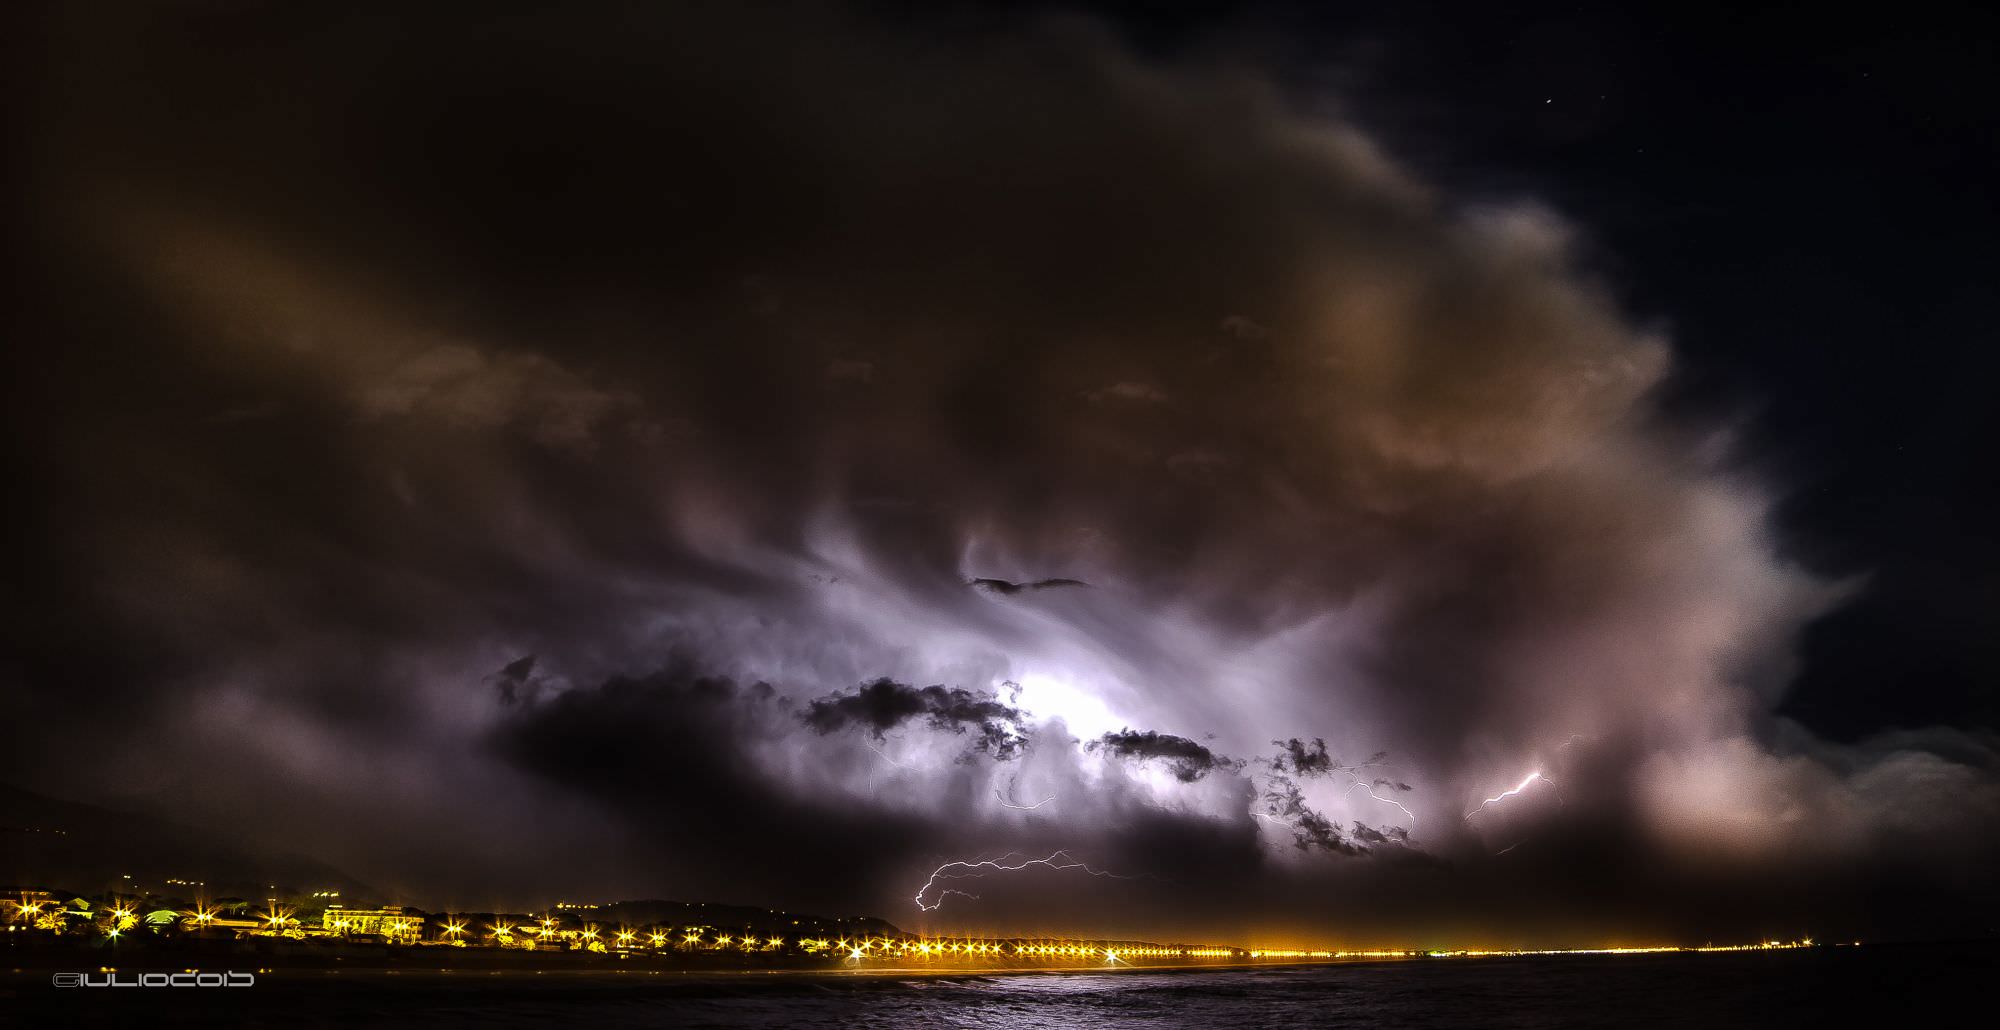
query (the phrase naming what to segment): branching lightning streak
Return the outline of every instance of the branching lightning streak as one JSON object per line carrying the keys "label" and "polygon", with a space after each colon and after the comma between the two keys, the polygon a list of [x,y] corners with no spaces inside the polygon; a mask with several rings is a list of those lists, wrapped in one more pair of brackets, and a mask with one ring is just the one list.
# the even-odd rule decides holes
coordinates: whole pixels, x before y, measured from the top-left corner
{"label": "branching lightning streak", "polygon": [[1517,786],[1498,795],[1487,799],[1464,817],[1468,820],[1491,806],[1521,793],[1538,780],[1554,788],[1554,784],[1538,770],[1528,774]]}
{"label": "branching lightning streak", "polygon": [[[956,889],[938,887],[938,880],[979,877],[989,872],[1006,872],[1019,871],[1032,866],[1040,866],[1057,871],[1080,869],[1092,876],[1125,879],[1131,878],[1106,871],[1095,869],[1073,857],[1063,850],[1057,850],[1045,858],[1020,860],[1014,864],[1006,864],[1018,856],[1015,852],[990,860],[948,862],[933,870],[926,882],[915,895],[914,900],[920,911],[934,911],[941,907],[945,895],[954,893],[973,898],[977,896]],[[927,904],[925,899],[934,888],[938,888],[936,901]]]}
{"label": "branching lightning streak", "polygon": [[1374,800],[1397,807],[1410,819],[1412,826],[1416,821],[1416,817],[1409,809],[1397,800],[1380,796],[1374,792],[1371,785],[1359,779],[1353,779],[1347,794],[1351,795],[1355,788],[1360,788]]}

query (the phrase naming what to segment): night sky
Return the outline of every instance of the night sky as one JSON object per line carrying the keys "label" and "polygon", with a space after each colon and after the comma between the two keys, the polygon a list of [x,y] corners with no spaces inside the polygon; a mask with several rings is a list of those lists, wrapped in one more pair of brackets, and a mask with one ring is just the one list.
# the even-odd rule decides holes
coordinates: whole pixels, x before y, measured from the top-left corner
{"label": "night sky", "polygon": [[[561,898],[667,897],[873,913],[906,927],[1429,945],[1991,935],[2000,923],[2000,589],[1995,481],[1996,17],[1967,10],[1597,11],[1572,5],[466,5],[412,12],[347,4],[190,3],[18,10],[8,32],[15,303],[6,417],[15,561],[0,584],[11,733],[0,780],[44,794],[264,834],[414,904],[530,908]],[[942,863],[1055,856],[1049,867],[925,884]]]}

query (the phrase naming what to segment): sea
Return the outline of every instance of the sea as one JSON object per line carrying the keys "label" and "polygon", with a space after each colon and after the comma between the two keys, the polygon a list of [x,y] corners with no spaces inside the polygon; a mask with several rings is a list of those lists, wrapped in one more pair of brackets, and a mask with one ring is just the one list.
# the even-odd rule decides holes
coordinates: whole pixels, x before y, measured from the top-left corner
{"label": "sea", "polygon": [[756,974],[694,978],[654,975],[399,974],[271,972],[240,989],[54,988],[43,974],[15,974],[0,992],[0,1022],[31,1026],[474,1027],[492,1030],[559,1027],[744,1027],[1159,1028],[1520,1028],[1802,1028],[1994,1025],[1992,998],[2000,971],[2000,944],[1891,945],[1722,954],[1582,955],[1383,961],[1251,968],[989,973]]}

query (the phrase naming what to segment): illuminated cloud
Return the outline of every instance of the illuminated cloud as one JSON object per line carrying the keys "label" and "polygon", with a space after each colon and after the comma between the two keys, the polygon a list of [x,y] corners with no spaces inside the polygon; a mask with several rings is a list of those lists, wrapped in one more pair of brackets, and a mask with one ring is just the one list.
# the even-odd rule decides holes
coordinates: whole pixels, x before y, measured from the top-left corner
{"label": "illuminated cloud", "polygon": [[[1775,719],[1799,630],[1846,592],[1788,562],[1769,525],[1776,489],[1654,403],[1673,366],[1667,339],[1623,313],[1562,217],[1529,203],[1470,204],[1419,179],[1352,123],[1300,114],[1275,87],[1239,69],[1141,59],[1099,30],[1067,20],[955,35],[805,9],[785,14],[633,8],[589,29],[555,12],[482,21],[415,11],[391,38],[359,14],[273,15],[246,67],[216,68],[206,17],[169,7],[111,39],[69,13],[27,211],[73,293],[47,298],[29,489],[57,519],[16,588],[34,598],[7,682],[31,724],[94,692],[94,747],[21,740],[6,774],[120,794],[148,784],[215,821],[248,813],[377,882],[510,897],[560,874],[595,894],[717,896],[903,915],[926,872],[963,855],[1062,853],[1134,880],[983,890],[979,919],[1348,920],[1747,918],[1819,883],[1832,853],[1862,882],[1947,883],[1992,851],[1996,775],[1990,743],[1937,734],[1837,747]],[[1463,814],[1534,769],[1562,785],[1562,802]],[[491,860],[462,878],[466,840]]]}

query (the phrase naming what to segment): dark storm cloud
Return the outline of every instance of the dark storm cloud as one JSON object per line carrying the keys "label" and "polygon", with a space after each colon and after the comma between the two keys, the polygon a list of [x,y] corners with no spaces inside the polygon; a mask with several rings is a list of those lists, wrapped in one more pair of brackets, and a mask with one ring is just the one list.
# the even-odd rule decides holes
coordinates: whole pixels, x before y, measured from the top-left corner
{"label": "dark storm cloud", "polygon": [[1120,758],[1139,760],[1160,759],[1166,761],[1174,776],[1183,782],[1193,782],[1218,769],[1232,770],[1242,768],[1243,762],[1216,753],[1202,744],[1187,738],[1155,731],[1136,731],[1129,729],[1104,734],[1087,746],[1093,749],[1101,749]]}
{"label": "dark storm cloud", "polygon": [[[784,893],[792,904],[839,905],[852,884],[867,882],[890,858],[903,854],[922,824],[906,816],[825,807],[766,774],[756,759],[758,749],[782,747],[785,706],[768,683],[740,685],[728,678],[703,674],[687,659],[643,676],[615,677],[600,684],[567,690],[513,713],[493,727],[487,746],[508,762],[547,781],[597,801],[626,817],[630,836],[650,855],[657,849],[673,878],[721,891],[748,876]],[[801,862],[810,862],[812,877],[796,877]]]}
{"label": "dark storm cloud", "polygon": [[[1503,908],[1737,917],[1761,888],[1864,884],[1886,862],[1908,883],[1986,883],[2000,801],[1990,738],[1923,732],[1834,747],[1774,718],[1797,629],[1841,594],[1783,561],[1766,528],[1770,492],[1727,460],[1727,436],[1653,411],[1670,352],[1578,264],[1570,226],[1533,204],[1461,204],[1412,176],[1349,124],[1301,116],[1253,70],[1147,62],[1080,22],[884,26],[818,6],[374,15],[337,5],[190,5],[39,15],[35,89],[24,91],[24,231],[36,252],[7,455],[34,545],[4,588],[13,647],[1,671],[24,725],[61,721],[79,695],[93,698],[93,748],[38,734],[0,757],[8,776],[109,794],[144,790],[213,819],[255,818],[378,881],[457,890],[470,851],[485,890],[777,897],[793,891],[902,918],[926,872],[951,858],[1063,849],[1135,880],[984,885],[967,919],[1142,918],[1161,926],[1323,919],[1364,884],[1389,928]],[[1137,725],[1220,756],[1280,748],[1267,762],[1188,778],[1104,743]],[[1548,782],[1465,816],[1533,771]]]}
{"label": "dark storm cloud", "polygon": [[1364,850],[1347,839],[1340,828],[1326,817],[1324,813],[1308,805],[1297,782],[1282,775],[1271,778],[1262,797],[1264,813],[1290,826],[1293,844],[1300,852],[1316,849],[1350,856],[1363,854]]}
{"label": "dark storm cloud", "polygon": [[536,656],[528,655],[508,663],[490,678],[498,691],[500,703],[508,706],[533,701],[534,695],[547,685],[545,680],[535,675]]}
{"label": "dark storm cloud", "polygon": [[[642,789],[639,784],[657,779],[681,780],[687,777],[731,799],[745,791],[743,774],[730,771],[743,738],[782,704],[770,684],[758,683],[742,687],[726,677],[701,675],[683,660],[655,673],[637,677],[615,677],[597,686],[565,691],[505,721],[495,729],[494,748],[511,759],[551,778],[588,783],[608,791]],[[640,762],[656,770],[641,778],[624,774]]]}
{"label": "dark storm cloud", "polygon": [[917,687],[882,678],[845,692],[832,694],[812,700],[803,713],[804,723],[823,735],[851,726],[863,727],[880,740],[886,732],[917,719],[934,728],[958,734],[974,731],[973,750],[1000,760],[1013,759],[1024,745],[1023,714],[989,693],[978,693],[962,688],[933,685]]}

